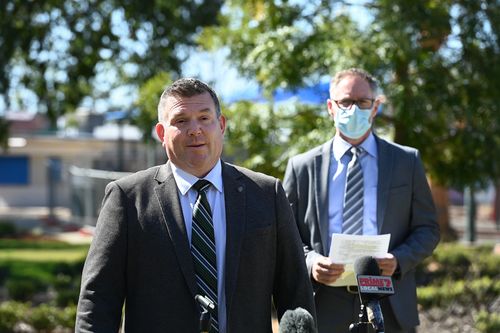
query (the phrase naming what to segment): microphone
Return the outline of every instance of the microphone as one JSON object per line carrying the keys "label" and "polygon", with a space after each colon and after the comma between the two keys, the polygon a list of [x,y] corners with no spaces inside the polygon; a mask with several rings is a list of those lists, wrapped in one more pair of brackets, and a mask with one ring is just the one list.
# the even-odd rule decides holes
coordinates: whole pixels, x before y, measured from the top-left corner
{"label": "microphone", "polygon": [[215,310],[215,303],[211,300],[208,297],[197,294],[195,297],[195,299],[204,309],[209,311],[211,312]]}
{"label": "microphone", "polygon": [[208,333],[210,328],[211,322],[211,314],[215,309],[215,303],[207,297],[198,294],[195,296],[195,300],[199,303],[203,310],[200,315],[199,324],[199,326],[200,332],[204,333]]}
{"label": "microphone", "polygon": [[279,327],[279,333],[317,333],[316,328],[313,316],[306,310],[300,307],[293,310],[287,310],[283,315],[280,322]]}
{"label": "microphone", "polygon": [[394,289],[391,277],[387,276],[380,276],[380,270],[376,259],[370,256],[364,256],[355,260],[354,267],[358,283],[358,289],[361,301],[366,308],[366,312],[368,320],[376,331],[379,333],[384,333],[384,320],[379,300],[386,296],[394,294]]}

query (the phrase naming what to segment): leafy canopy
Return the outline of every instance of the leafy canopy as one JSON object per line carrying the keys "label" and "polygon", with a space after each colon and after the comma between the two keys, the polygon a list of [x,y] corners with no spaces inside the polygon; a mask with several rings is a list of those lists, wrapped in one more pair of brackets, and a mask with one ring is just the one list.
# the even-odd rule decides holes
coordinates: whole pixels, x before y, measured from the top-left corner
{"label": "leafy canopy", "polygon": [[101,93],[105,96],[116,85],[127,83],[138,85],[161,71],[180,74],[180,65],[188,55],[188,48],[195,45],[194,38],[202,26],[216,24],[216,15],[222,4],[221,0],[184,1],[180,0],[83,0],[79,1],[63,0],[5,0],[0,2],[0,44],[2,48],[0,59],[0,100],[8,107],[16,102],[21,108],[34,101],[37,111],[46,112],[54,125],[58,116],[77,107],[84,97],[96,95],[96,75],[104,73],[109,82],[101,83],[104,87]]}
{"label": "leafy canopy", "polygon": [[[271,101],[272,93],[278,87],[291,88],[317,82],[326,76],[352,66],[364,68],[378,77],[388,102],[377,124],[391,128],[396,142],[419,148],[432,179],[444,185],[482,185],[500,176],[500,105],[497,91],[500,84],[500,5],[497,0],[423,0],[374,0],[355,5],[347,1],[299,1],[229,0],[220,18],[221,26],[205,28],[200,40],[206,48],[229,47],[231,60],[241,73],[258,81]],[[292,138],[291,145],[282,148],[282,153],[298,150]],[[244,147],[250,149],[253,138],[242,142]],[[272,150],[269,142],[256,151]],[[282,130],[287,127],[285,122],[273,125]],[[300,150],[313,147],[301,144]],[[318,113],[318,117],[326,117],[326,112]],[[271,106],[268,112],[276,112]],[[323,122],[329,127],[333,123]]]}

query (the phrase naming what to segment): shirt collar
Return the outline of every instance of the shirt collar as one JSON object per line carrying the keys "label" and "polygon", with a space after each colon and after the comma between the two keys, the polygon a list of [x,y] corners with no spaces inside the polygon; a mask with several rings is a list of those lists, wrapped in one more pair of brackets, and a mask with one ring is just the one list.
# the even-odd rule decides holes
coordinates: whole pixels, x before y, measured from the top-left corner
{"label": "shirt collar", "polygon": [[[351,148],[351,144],[344,140],[341,136],[337,134],[334,138],[332,148],[333,152],[333,156],[338,162],[346,152]],[[378,157],[376,141],[374,136],[371,131],[369,135],[360,145],[363,149],[363,150],[376,159]]]}
{"label": "shirt collar", "polygon": [[[189,190],[199,179],[199,178],[179,168],[172,163],[171,164],[172,170],[174,178],[176,182],[177,186],[180,191],[182,195],[185,195]],[[208,180],[213,185],[215,189],[222,193],[223,188],[222,185],[222,173],[221,160],[219,159],[215,166],[212,169],[203,179]]]}

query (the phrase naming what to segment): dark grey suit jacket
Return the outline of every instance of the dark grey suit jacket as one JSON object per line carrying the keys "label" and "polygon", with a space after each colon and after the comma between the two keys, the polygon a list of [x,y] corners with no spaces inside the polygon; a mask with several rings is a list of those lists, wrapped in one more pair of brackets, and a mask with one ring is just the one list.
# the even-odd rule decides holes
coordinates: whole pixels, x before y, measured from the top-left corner
{"label": "dark grey suit jacket", "polygon": [[[378,149],[377,220],[379,234],[391,233],[389,250],[398,260],[400,273],[395,276],[395,294],[389,298],[393,312],[403,329],[408,329],[419,324],[417,309],[416,286],[414,272],[415,266],[432,253],[439,241],[439,230],[436,220],[434,204],[419,154],[416,149],[391,143],[375,136]],[[291,205],[305,249],[309,275],[316,257],[320,255],[328,256],[330,244],[327,244],[329,219],[328,218],[329,205],[328,198],[329,171],[333,139],[305,153],[294,157],[289,161],[284,180],[284,187]],[[314,284],[315,288],[331,288],[320,284]],[[335,300],[330,300],[330,306],[334,306]],[[323,305],[317,304],[318,308]]]}
{"label": "dark grey suit jacket", "polygon": [[[157,166],[110,183],[107,187],[94,238],[85,264],[77,313],[76,332],[117,332],[120,325],[124,301],[125,326],[126,332],[198,332],[199,310],[194,299],[196,292],[195,274],[176,184],[168,161],[166,165]],[[302,307],[314,314],[314,308],[311,284],[307,274],[300,238],[284,191],[279,181],[275,178],[223,163],[222,171],[226,209],[226,219],[227,227],[225,289],[227,306],[227,332],[271,332],[271,297],[275,303],[280,317],[288,309]]]}

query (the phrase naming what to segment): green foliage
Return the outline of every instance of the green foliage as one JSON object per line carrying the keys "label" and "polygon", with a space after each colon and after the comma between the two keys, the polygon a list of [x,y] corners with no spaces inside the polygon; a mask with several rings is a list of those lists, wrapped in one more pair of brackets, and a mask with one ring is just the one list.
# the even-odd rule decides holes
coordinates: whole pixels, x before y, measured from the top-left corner
{"label": "green foliage", "polygon": [[339,11],[339,6],[325,1],[318,2],[317,7],[309,2],[268,1],[260,0],[249,1],[234,0],[226,2],[227,9],[221,16],[221,26],[205,28],[198,41],[207,48],[213,49],[223,47],[229,47],[231,60],[241,73],[258,81],[269,96],[275,88],[298,87],[309,79],[329,74],[331,70],[354,65],[356,58],[365,51],[361,48],[353,48],[353,41],[359,39],[361,33],[354,22],[343,11]]}
{"label": "green foliage", "polygon": [[0,221],[0,238],[7,237],[15,237],[17,234],[17,230],[15,224],[11,222],[5,221]]}
{"label": "green foliage", "polygon": [[74,328],[76,315],[76,306],[69,306],[62,308],[58,308],[50,305],[44,304],[32,308],[29,303],[23,303],[11,301],[0,303],[0,333],[7,333],[14,332],[14,328],[16,324],[21,323],[29,324],[37,332],[51,332],[55,330],[62,331],[73,330]]}
{"label": "green foliage", "polygon": [[50,332],[56,328],[58,323],[59,312],[60,310],[54,307],[50,306],[46,304],[42,304],[37,307],[32,309],[30,319],[29,317],[29,322],[36,330],[41,331]]}
{"label": "green foliage", "polygon": [[25,278],[21,279],[8,279],[5,284],[10,299],[17,301],[21,301],[25,302],[30,300],[34,296],[37,291],[43,291],[41,284],[36,282],[38,281],[34,278]]}
{"label": "green foliage", "polygon": [[[73,331],[76,315],[76,306],[78,298],[81,275],[83,264],[83,258],[75,262],[60,261],[56,262],[52,261],[43,262],[22,260],[0,260],[0,285],[4,285],[11,299],[29,302],[25,304],[12,301],[0,303],[0,332],[13,332],[15,325],[22,322],[31,326],[38,332],[67,331]],[[16,251],[35,250],[39,251],[56,250],[62,252],[75,249],[88,248],[88,245],[71,245],[59,242],[45,241],[33,241],[0,239],[0,246],[3,251]],[[55,298],[48,303],[32,307],[30,303],[33,299],[34,294],[41,291],[45,292],[50,289],[55,292]]]}
{"label": "green foliage", "polygon": [[424,309],[435,307],[445,308],[456,302],[462,304],[466,304],[471,307],[480,308],[482,304],[487,304],[493,301],[500,293],[500,282],[487,277],[483,277],[475,280],[455,280],[447,279],[439,285],[435,284],[418,288],[418,304]]}
{"label": "green foliage", "polygon": [[0,238],[0,249],[34,249],[38,250],[47,249],[58,249],[62,250],[67,249],[81,249],[88,248],[88,245],[74,245],[59,241],[45,240],[21,239],[4,239]]}
{"label": "green foliage", "polygon": [[500,256],[493,254],[491,245],[471,247],[454,243],[444,243],[439,245],[432,255],[417,267],[417,275],[420,285],[417,290],[419,308],[423,310],[435,308],[446,309],[452,309],[457,305],[462,308],[467,308],[468,313],[472,315],[478,332],[499,332],[500,316],[496,313],[488,313],[484,309],[494,308],[499,299],[500,291]]}
{"label": "green foliage", "polygon": [[143,84],[139,90],[139,96],[136,103],[139,113],[134,120],[134,122],[141,130],[143,134],[143,141],[150,143],[153,141],[151,134],[155,124],[158,122],[158,117],[157,106],[161,95],[166,86],[172,83],[171,76],[165,72],[160,72]]}
{"label": "green foliage", "polygon": [[105,73],[116,79],[110,84],[137,83],[143,82],[159,71],[178,72],[184,56],[180,49],[187,51],[194,43],[194,38],[200,27],[216,23],[217,14],[223,2],[219,0],[187,1],[179,0],[157,0],[153,2],[140,0],[119,1],[115,0],[84,0],[80,1],[60,0],[36,1],[6,0],[0,2],[0,43],[2,50],[0,61],[0,95],[10,105],[15,99],[22,108],[26,102],[23,88],[36,95],[38,109],[47,113],[54,125],[58,116],[75,108],[84,97],[92,94],[97,73]]}
{"label": "green foliage", "polygon": [[226,107],[223,112],[227,119],[226,140],[224,148],[225,155],[231,157],[235,163],[282,179],[287,161],[290,156],[309,149],[314,146],[319,145],[332,135],[332,122],[321,113],[327,113],[320,107],[296,104],[276,106],[246,102],[239,102]]}
{"label": "green foliage", "polygon": [[475,279],[485,277],[492,279],[499,277],[500,273],[500,256],[492,255],[492,246],[485,246],[469,247],[452,243],[441,243],[431,256],[425,259],[417,268],[417,276],[421,277],[425,276],[427,280],[424,284],[430,283],[435,284],[441,283],[445,280],[457,281],[465,279]]}
{"label": "green foliage", "polygon": [[478,313],[476,320],[476,327],[480,333],[496,333],[500,332],[500,314],[496,313],[487,313],[489,312],[483,310]]}
{"label": "green foliage", "polygon": [[65,306],[77,303],[81,274],[83,268],[84,258],[82,249],[86,250],[89,245],[81,246],[70,245],[58,242],[38,242],[34,241],[30,242],[18,240],[0,240],[0,248],[3,249],[3,253],[11,251],[23,251],[36,249],[39,252],[56,249],[63,257],[65,251],[73,251],[77,248],[82,254],[77,261],[65,261],[61,259],[58,261],[37,261],[34,257],[30,260],[16,260],[12,259],[6,260],[0,260],[0,285],[5,285],[11,299],[23,301],[27,301],[31,299],[35,293],[47,291],[52,286],[55,292],[55,303],[59,306]]}
{"label": "green foliage", "polygon": [[13,329],[16,323],[22,320],[25,316],[28,306],[22,303],[9,301],[10,302],[6,302],[0,303],[0,333],[6,333],[13,332]]}
{"label": "green foliage", "polygon": [[[289,88],[317,82],[322,77],[351,66],[363,67],[378,77],[389,102],[382,117],[383,123],[393,129],[396,142],[413,146],[420,149],[427,168],[434,181],[443,185],[484,185],[490,180],[500,178],[500,105],[497,92],[500,81],[500,7],[497,1],[446,0],[442,1],[380,0],[366,2],[362,5],[341,1],[293,2],[289,1],[231,0],[221,16],[221,26],[206,28],[199,40],[207,48],[229,47],[230,59],[241,73],[258,81],[268,97],[278,87]],[[349,15],[349,10],[366,17],[364,29],[359,28]],[[248,160],[262,161],[262,154],[248,155]],[[257,143],[268,134],[257,132],[256,137]],[[302,151],[293,143],[286,146],[293,151]],[[275,112],[272,107],[261,112]],[[270,125],[261,130],[275,130]],[[267,149],[264,145],[256,152]]]}
{"label": "green foliage", "polygon": [[61,327],[73,329],[75,326],[75,322],[77,311],[77,306],[75,305],[68,305],[70,306],[65,306],[62,310],[60,309],[58,313],[58,323]]}
{"label": "green foliage", "polygon": [[77,304],[78,300],[79,292],[80,280],[81,278],[79,273],[73,276],[69,275],[61,274],[57,274],[53,281],[53,286],[56,293],[56,300],[55,298],[56,305],[61,307],[71,305]]}
{"label": "green foliage", "polygon": [[63,306],[70,304],[76,304],[78,295],[81,272],[83,268],[83,258],[78,261],[73,263],[61,262],[31,262],[23,260],[19,261],[14,260],[4,261],[0,261],[0,284],[5,284],[11,298],[15,300],[27,301],[37,292],[41,292],[46,291],[51,285],[56,292],[56,301],[58,305]]}
{"label": "green foliage", "polygon": [[419,304],[424,308],[449,306],[452,302],[478,307],[482,304],[487,304],[500,295],[500,256],[493,254],[491,246],[470,247],[453,243],[441,243],[430,257],[424,260],[417,268],[417,276],[421,285],[418,289]]}
{"label": "green foliage", "polygon": [[8,146],[9,130],[10,124],[4,117],[0,117],[0,147],[4,152],[8,150]]}

